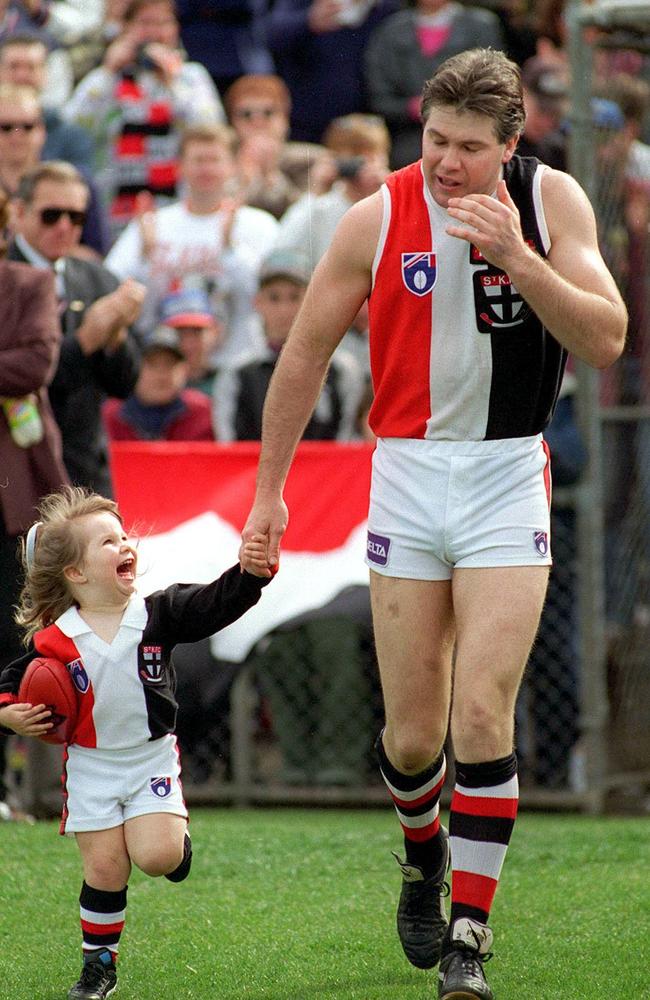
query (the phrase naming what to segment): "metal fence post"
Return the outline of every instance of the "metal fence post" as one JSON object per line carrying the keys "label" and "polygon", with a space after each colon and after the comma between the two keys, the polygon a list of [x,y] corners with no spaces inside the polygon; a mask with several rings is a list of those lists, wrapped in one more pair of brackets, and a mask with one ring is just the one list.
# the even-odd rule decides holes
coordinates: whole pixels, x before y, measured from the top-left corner
{"label": "metal fence post", "polygon": [[[600,374],[585,364],[576,365],[578,417],[588,450],[589,463],[577,492],[578,534],[578,564],[579,644],[582,673],[581,682],[582,729],[585,754],[586,801],[589,812],[601,812],[603,808],[607,757],[605,740],[608,709],[606,682],[606,656],[604,578],[604,526],[602,492],[602,446],[599,407]],[[568,46],[571,70],[571,124],[569,154],[571,172],[593,201],[595,185],[594,156],[595,148],[591,115],[592,51],[585,41],[579,15],[582,4],[572,0],[567,12]]]}
{"label": "metal fence post", "polygon": [[251,805],[251,793],[253,770],[253,737],[252,730],[254,709],[256,698],[249,665],[245,665],[238,673],[232,685],[230,706],[231,744],[232,800],[236,806],[244,807]]}

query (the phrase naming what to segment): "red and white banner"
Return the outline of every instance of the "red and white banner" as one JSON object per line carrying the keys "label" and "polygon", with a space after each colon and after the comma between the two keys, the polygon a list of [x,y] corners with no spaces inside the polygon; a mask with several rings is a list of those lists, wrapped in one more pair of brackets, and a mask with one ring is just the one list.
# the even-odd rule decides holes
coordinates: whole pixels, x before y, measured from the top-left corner
{"label": "red and white banner", "polygon": [[[208,582],[237,561],[241,531],[253,501],[259,442],[227,444],[164,442],[115,442],[110,450],[115,495],[128,530],[139,536],[139,591],[145,595],[175,582]],[[240,662],[260,638],[285,621],[328,603],[347,586],[368,584],[368,571],[364,561],[372,447],[364,443],[307,442],[300,444],[284,492],[289,511],[289,523],[281,549],[280,571],[264,593],[258,605],[213,638],[213,651],[218,658]]]}

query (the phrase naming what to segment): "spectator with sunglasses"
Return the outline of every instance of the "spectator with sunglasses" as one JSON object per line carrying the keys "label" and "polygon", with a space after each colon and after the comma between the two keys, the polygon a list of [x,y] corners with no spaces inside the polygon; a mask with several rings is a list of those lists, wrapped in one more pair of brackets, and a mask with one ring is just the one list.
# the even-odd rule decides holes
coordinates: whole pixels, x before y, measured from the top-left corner
{"label": "spectator with sunglasses", "polygon": [[101,417],[101,406],[107,395],[126,399],[136,383],[140,361],[139,349],[128,329],[138,317],[145,293],[143,286],[130,279],[121,283],[100,263],[75,257],[88,206],[88,188],[81,174],[72,165],[58,161],[43,162],[25,174],[20,182],[15,203],[15,236],[9,250],[9,258],[54,271],[63,339],[58,367],[50,387],[50,400],[62,436],[64,462],[72,482],[111,495],[107,445]]}
{"label": "spectator with sunglasses", "polygon": [[[13,198],[23,175],[38,164],[39,160],[46,159],[47,127],[43,109],[36,91],[30,86],[2,82],[3,49],[0,45],[0,186],[7,196]],[[108,249],[108,230],[105,216],[94,184],[82,169],[89,191],[89,198],[86,217],[76,255],[103,257]]]}
{"label": "spectator with sunglasses", "polygon": [[92,137],[88,131],[80,126],[65,121],[57,108],[42,105],[47,85],[47,64],[48,50],[46,44],[39,38],[27,33],[10,35],[0,40],[0,83],[32,87],[38,96],[45,133],[45,143],[42,154],[44,160],[60,159],[70,162],[80,169],[91,171],[94,161],[94,145]]}
{"label": "spectator with sunglasses", "polygon": [[241,77],[229,88],[225,96],[225,107],[230,122],[237,136],[237,176],[240,187],[240,195],[248,205],[266,210],[278,219],[303,193],[281,168],[289,129],[290,95],[285,82],[277,75],[250,74]]}

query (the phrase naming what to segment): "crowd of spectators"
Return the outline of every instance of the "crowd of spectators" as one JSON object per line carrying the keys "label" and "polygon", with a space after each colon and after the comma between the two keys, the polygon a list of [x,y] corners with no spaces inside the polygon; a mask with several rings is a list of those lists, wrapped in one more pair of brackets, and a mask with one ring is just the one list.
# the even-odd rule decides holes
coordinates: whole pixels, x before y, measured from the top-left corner
{"label": "crowd of spectators", "polygon": [[[528,118],[520,152],[566,170],[570,81],[562,0],[491,0],[464,4],[449,0],[40,0],[0,0],[0,192],[10,205],[8,258],[54,273],[60,361],[47,377],[50,403],[61,435],[66,476],[111,494],[107,439],[237,440],[259,437],[265,388],[311,274],[348,206],[377,190],[388,172],[419,157],[419,97],[423,83],[445,58],[469,47],[502,48],[521,65]],[[597,61],[593,111],[599,135],[599,162],[616,194],[602,229],[605,250],[630,304],[632,361],[619,393],[647,399],[647,248],[650,160],[648,121],[650,61],[641,54],[600,51]],[[370,398],[366,308],[362,309],[338,350],[305,437],[360,441],[369,434],[362,418]]]}

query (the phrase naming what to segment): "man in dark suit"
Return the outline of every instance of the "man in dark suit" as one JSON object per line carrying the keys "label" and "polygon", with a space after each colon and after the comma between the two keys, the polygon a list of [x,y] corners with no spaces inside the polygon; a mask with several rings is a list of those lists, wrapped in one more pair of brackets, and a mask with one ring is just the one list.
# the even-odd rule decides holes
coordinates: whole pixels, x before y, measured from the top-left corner
{"label": "man in dark suit", "polygon": [[[60,488],[68,480],[62,459],[60,435],[48,402],[47,387],[56,369],[60,339],[53,275],[3,259],[6,247],[0,236],[0,669],[23,652],[20,634],[13,619],[22,581],[22,569],[18,555],[18,540],[36,518],[36,506],[45,494]],[[5,781],[6,737],[0,736],[0,822],[25,817],[7,798],[8,790]],[[7,195],[0,191],[0,232],[4,232],[9,216]]]}
{"label": "man in dark suit", "polygon": [[82,176],[72,165],[59,161],[43,162],[24,175],[19,185],[16,206],[15,236],[7,256],[11,259],[54,270],[63,338],[59,363],[50,388],[50,400],[62,435],[64,461],[71,480],[110,497],[111,491],[107,444],[101,416],[101,405],[106,396],[126,398],[134,387],[139,372],[139,349],[128,328],[138,316],[144,296],[144,287],[129,279],[121,284],[102,264],[73,256],[78,245],[88,203],[88,188]]}

